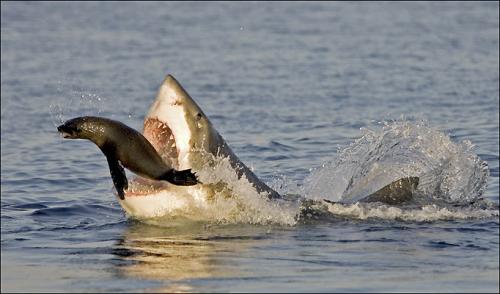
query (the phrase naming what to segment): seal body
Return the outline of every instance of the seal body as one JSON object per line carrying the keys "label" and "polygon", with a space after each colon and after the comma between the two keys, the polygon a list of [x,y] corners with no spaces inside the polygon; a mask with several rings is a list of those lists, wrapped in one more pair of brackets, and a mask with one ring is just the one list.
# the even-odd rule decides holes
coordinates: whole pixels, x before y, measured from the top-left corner
{"label": "seal body", "polygon": [[165,163],[152,145],[142,134],[120,122],[106,118],[98,117],[86,116],[84,117],[79,117],[69,120],[62,125],[58,127],[58,131],[62,133],[64,138],[73,139],[88,139],[97,145],[106,156],[114,184],[121,199],[125,198],[123,189],[127,189],[128,184],[123,167],[143,177],[155,180],[164,180],[176,185],[195,185],[197,182],[196,177],[188,170],[178,171],[169,166]]}

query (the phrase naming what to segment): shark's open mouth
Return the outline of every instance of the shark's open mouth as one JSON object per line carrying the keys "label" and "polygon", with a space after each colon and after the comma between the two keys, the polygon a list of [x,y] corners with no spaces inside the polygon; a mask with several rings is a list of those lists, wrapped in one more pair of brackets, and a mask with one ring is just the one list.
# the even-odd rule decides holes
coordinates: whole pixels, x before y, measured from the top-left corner
{"label": "shark's open mouth", "polygon": [[172,131],[167,124],[155,118],[147,118],[144,123],[144,129],[143,134],[149,142],[150,142],[167,165],[174,167],[177,170],[179,166],[178,157],[179,152],[174,135]]}
{"label": "shark's open mouth", "polygon": [[[145,118],[143,134],[148,141],[150,142],[166,164],[175,168],[178,169],[178,154],[179,154],[174,136],[172,131],[167,124],[155,118]],[[158,192],[167,189],[169,185],[167,182],[151,180],[138,176],[136,176],[129,181],[129,186],[126,192],[126,196],[147,196],[154,192]]]}
{"label": "shark's open mouth", "polygon": [[[137,177],[128,181],[128,189],[124,191],[126,196],[149,196],[150,201],[151,207],[145,208],[140,205],[141,200],[134,199],[127,209],[132,211],[132,207],[156,211],[159,205],[174,205],[169,203],[175,199],[183,203],[188,199],[195,201],[212,199],[216,193],[224,190],[224,195],[233,193],[232,184],[235,180],[233,173],[239,179],[244,176],[244,185],[250,184],[249,189],[255,188],[255,192],[267,194],[269,198],[277,198],[281,196],[258,179],[256,175],[238,159],[205,115],[201,109],[180,84],[171,75],[167,75],[159,88],[156,98],[147,112],[144,122],[143,135],[150,142],[166,165],[178,171],[190,170],[196,174],[200,184],[189,186],[171,184],[166,181],[155,181]],[[218,168],[224,169],[220,176],[215,174]],[[221,162],[215,159],[221,157]],[[206,174],[207,180],[203,179]]]}

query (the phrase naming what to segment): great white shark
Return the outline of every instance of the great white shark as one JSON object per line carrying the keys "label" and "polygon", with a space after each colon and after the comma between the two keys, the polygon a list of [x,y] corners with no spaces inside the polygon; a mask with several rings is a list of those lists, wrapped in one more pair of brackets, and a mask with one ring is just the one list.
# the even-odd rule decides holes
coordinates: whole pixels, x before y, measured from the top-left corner
{"label": "great white shark", "polygon": [[[160,86],[157,95],[144,120],[143,135],[150,142],[161,157],[163,161],[177,170],[190,170],[197,172],[211,168],[218,164],[218,159],[224,158],[229,161],[230,166],[239,179],[246,182],[263,198],[270,201],[281,198],[279,194],[259,179],[234,153],[198,105],[176,79],[171,75],[167,75]],[[215,197],[230,197],[234,196],[229,184],[222,181],[216,182],[201,182],[192,186],[179,186],[164,182],[147,180],[138,176],[130,182],[129,189],[125,191],[125,197],[118,202],[128,214],[137,217],[150,217],[161,216],[177,210],[181,210],[194,206],[201,208],[208,206]],[[411,200],[418,183],[418,178],[411,177],[400,179],[365,197],[360,201],[371,202],[377,201],[392,204],[398,204]]]}

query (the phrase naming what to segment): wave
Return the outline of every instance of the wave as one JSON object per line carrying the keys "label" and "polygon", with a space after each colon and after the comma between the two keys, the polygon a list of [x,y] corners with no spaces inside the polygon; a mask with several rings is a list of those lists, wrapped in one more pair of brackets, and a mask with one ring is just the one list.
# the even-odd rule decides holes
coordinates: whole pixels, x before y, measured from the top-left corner
{"label": "wave", "polygon": [[378,203],[332,204],[327,204],[327,210],[333,215],[337,217],[343,217],[362,220],[373,219],[419,222],[447,221],[448,220],[470,220],[499,218],[499,207],[489,202],[482,205],[464,206],[452,207],[454,206],[442,206],[434,204],[419,206],[421,207],[398,207],[386,205]]}

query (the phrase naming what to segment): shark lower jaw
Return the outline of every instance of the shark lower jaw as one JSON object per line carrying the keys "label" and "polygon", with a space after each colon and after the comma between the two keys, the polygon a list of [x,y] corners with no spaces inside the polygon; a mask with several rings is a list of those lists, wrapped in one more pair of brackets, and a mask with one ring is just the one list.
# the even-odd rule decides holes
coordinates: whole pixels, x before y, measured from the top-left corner
{"label": "shark lower jaw", "polygon": [[148,196],[162,191],[168,190],[170,185],[169,183],[162,181],[157,181],[148,179],[138,176],[136,176],[129,181],[129,185],[127,190],[125,192],[126,197],[144,196]]}

